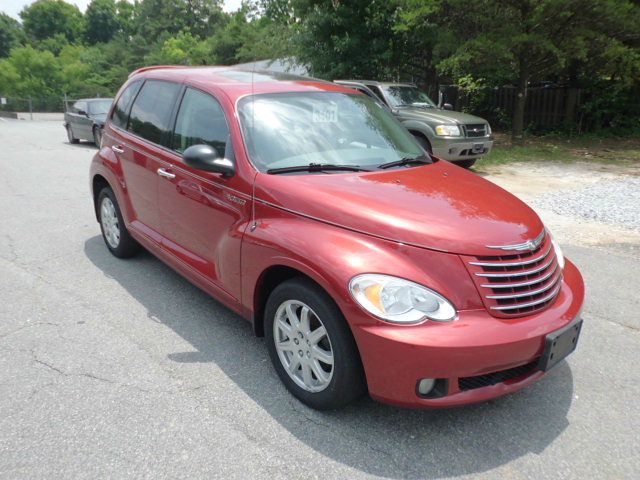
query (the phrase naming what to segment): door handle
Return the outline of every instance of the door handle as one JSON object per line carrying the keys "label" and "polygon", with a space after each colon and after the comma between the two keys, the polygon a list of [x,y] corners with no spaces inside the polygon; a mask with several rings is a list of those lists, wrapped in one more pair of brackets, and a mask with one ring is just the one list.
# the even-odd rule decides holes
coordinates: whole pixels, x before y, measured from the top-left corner
{"label": "door handle", "polygon": [[169,179],[173,179],[177,176],[174,174],[169,172],[163,168],[158,168],[157,173],[160,176]]}
{"label": "door handle", "polygon": [[111,148],[113,152],[120,154],[122,154],[124,153],[124,149],[121,146],[115,145],[114,144]]}

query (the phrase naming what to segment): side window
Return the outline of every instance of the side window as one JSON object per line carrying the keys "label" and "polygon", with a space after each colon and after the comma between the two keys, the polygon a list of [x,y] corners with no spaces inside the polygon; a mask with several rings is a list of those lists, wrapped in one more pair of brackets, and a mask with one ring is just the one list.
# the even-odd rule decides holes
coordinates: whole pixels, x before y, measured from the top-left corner
{"label": "side window", "polygon": [[170,119],[176,97],[181,88],[181,85],[169,82],[152,80],[147,80],[134,101],[129,119],[128,130],[154,143],[167,146],[169,142]]}
{"label": "side window", "polygon": [[379,87],[374,85],[367,85],[376,96],[383,102],[384,102],[384,97]]}
{"label": "side window", "polygon": [[178,114],[172,143],[173,149],[181,153],[190,146],[198,144],[207,144],[215,148],[221,156],[225,154],[226,144],[229,134],[229,129],[221,105],[212,96],[187,87]]}
{"label": "side window", "polygon": [[78,113],[81,111],[87,112],[87,103],[83,101],[77,101],[73,106],[73,111],[74,113]]}
{"label": "side window", "polygon": [[126,128],[128,117],[129,109],[134,98],[142,83],[141,81],[137,81],[130,84],[119,97],[112,114],[111,121],[113,125],[122,128]]}

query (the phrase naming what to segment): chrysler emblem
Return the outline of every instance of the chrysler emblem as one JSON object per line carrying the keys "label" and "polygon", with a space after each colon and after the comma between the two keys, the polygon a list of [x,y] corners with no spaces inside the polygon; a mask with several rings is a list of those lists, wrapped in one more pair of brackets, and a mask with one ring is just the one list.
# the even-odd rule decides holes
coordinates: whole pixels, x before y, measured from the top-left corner
{"label": "chrysler emblem", "polygon": [[532,251],[539,247],[542,242],[543,242],[545,234],[544,229],[543,232],[534,239],[525,241],[524,243],[509,245],[487,245],[487,248],[495,249],[499,249],[507,251],[522,251],[527,250]]}

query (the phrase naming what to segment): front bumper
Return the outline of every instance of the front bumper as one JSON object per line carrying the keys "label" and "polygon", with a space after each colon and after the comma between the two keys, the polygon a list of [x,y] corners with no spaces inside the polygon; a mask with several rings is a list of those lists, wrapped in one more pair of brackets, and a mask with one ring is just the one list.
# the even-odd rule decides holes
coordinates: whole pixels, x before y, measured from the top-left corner
{"label": "front bumper", "polygon": [[459,139],[449,138],[432,139],[432,150],[435,157],[450,161],[454,161],[476,159],[489,154],[493,146],[493,136],[488,137],[468,138]]}
{"label": "front bumper", "polygon": [[[584,284],[578,269],[567,260],[561,291],[553,304],[545,310],[532,315],[513,319],[494,318],[484,310],[460,311],[458,319],[447,323],[428,322],[414,326],[393,325],[381,322],[371,325],[354,323],[353,330],[363,363],[371,396],[383,402],[410,407],[449,407],[478,402],[510,393],[534,383],[546,374],[534,367],[544,349],[546,335],[564,327],[579,316],[584,299]],[[505,371],[525,372],[494,384],[465,390],[460,388],[460,379]],[[423,378],[435,378],[440,380],[444,395],[437,398],[423,398],[417,394],[417,382]],[[514,368],[527,365],[534,365],[525,371]]]}

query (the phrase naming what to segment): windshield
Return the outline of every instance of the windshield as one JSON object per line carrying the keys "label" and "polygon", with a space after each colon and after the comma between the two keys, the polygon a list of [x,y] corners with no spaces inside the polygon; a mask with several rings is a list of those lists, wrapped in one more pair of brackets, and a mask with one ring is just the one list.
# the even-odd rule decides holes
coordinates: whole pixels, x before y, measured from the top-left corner
{"label": "windshield", "polygon": [[364,95],[327,92],[260,94],[243,98],[239,104],[238,110],[245,140],[249,154],[255,166],[261,171],[313,164],[331,164],[353,166],[374,169],[383,164],[406,158],[422,157],[424,153],[412,136],[388,111]]}
{"label": "windshield", "polygon": [[113,101],[110,99],[108,100],[93,101],[88,103],[89,114],[96,115],[106,114],[109,110]]}
{"label": "windshield", "polygon": [[409,86],[399,86],[386,86],[382,87],[392,107],[406,106],[429,107],[436,107],[436,104],[431,100],[427,94],[415,87]]}

